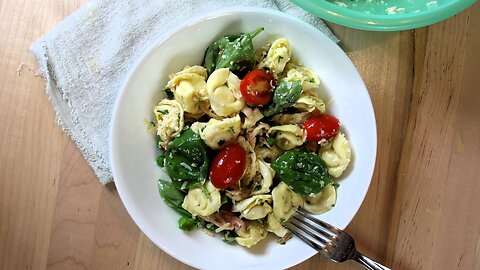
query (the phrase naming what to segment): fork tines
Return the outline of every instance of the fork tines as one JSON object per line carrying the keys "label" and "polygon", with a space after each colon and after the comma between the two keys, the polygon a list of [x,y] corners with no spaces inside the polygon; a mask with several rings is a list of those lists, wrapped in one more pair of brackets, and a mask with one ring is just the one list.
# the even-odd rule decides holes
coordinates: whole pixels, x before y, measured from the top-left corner
{"label": "fork tines", "polygon": [[338,232],[340,232],[340,230],[334,226],[317,219],[310,215],[299,210],[296,210],[297,215],[292,216],[287,223],[286,226],[291,232],[313,248],[320,252],[328,257],[332,256],[332,252],[331,248],[335,248],[336,246],[335,241],[339,239],[337,239]]}
{"label": "fork tines", "polygon": [[313,216],[300,210],[296,210],[296,214],[291,217],[285,225],[291,232],[310,246],[333,261],[338,262],[343,262],[347,260],[353,260],[361,264],[368,269],[388,270],[390,269],[362,254],[356,250],[354,240],[350,235],[336,227],[317,219]]}

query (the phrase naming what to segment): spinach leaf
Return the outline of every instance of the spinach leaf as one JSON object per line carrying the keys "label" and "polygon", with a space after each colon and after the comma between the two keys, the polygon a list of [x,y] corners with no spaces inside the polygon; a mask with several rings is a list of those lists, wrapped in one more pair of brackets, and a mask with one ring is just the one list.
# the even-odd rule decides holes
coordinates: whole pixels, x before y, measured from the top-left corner
{"label": "spinach leaf", "polygon": [[224,242],[228,244],[233,245],[236,243],[235,240],[235,236],[233,232],[229,231],[225,231],[225,232],[222,236],[223,243]]}
{"label": "spinach leaf", "polygon": [[178,225],[180,229],[186,231],[190,231],[197,228],[198,226],[198,222],[197,218],[182,216],[178,221]]}
{"label": "spinach leaf", "polygon": [[218,227],[212,223],[206,223],[204,227],[206,227],[204,228],[211,232],[215,232]]}
{"label": "spinach leaf", "polygon": [[165,157],[165,164],[166,170],[176,188],[186,189],[203,184],[207,178],[209,170],[209,160],[207,156],[208,148],[199,135],[194,132],[190,129],[182,133],[181,136],[175,139],[169,143]]}
{"label": "spinach leaf", "polygon": [[[268,145],[271,147],[275,144],[276,140],[274,137],[268,137],[266,140]],[[158,160],[157,158],[157,162],[158,164]]]}
{"label": "spinach leaf", "polygon": [[285,152],[282,156],[278,157],[271,165],[273,169],[283,182],[284,182],[295,192],[299,194],[306,195],[316,194],[320,192],[324,186],[332,182],[328,173],[327,166],[323,160],[318,155],[308,152],[295,150]]}
{"label": "spinach leaf", "polygon": [[235,74],[240,77],[244,75],[254,68],[255,62],[255,51],[253,46],[252,39],[265,29],[261,27],[250,33],[229,35],[222,37],[211,44],[207,49],[205,53],[203,64],[207,71],[208,75],[217,69],[224,68],[228,68]]}
{"label": "spinach leaf", "polygon": [[165,155],[161,154],[163,155],[159,155],[156,160],[157,165],[162,168],[166,167],[165,166]]}
{"label": "spinach leaf", "polygon": [[272,103],[266,108],[261,111],[265,117],[271,116],[277,114],[281,112],[285,109],[295,104],[299,97],[302,92],[302,83],[299,79],[291,82],[289,81],[280,81],[277,85],[274,91],[274,94],[272,99]]}
{"label": "spinach leaf", "polygon": [[191,217],[191,214],[181,206],[184,200],[185,194],[175,187],[172,182],[164,180],[159,180],[158,183],[158,187],[160,195],[164,202],[170,207],[183,216],[187,217]]}

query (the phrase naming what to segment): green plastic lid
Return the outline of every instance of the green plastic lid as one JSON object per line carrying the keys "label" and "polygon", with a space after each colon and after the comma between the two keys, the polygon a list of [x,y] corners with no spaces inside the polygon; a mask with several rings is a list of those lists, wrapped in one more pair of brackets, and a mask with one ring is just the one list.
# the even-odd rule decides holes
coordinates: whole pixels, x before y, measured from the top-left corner
{"label": "green plastic lid", "polygon": [[354,28],[367,30],[384,31],[406,30],[420,27],[432,24],[438,22],[456,14],[476,2],[476,0],[291,0],[291,2],[321,18],[338,24]]}

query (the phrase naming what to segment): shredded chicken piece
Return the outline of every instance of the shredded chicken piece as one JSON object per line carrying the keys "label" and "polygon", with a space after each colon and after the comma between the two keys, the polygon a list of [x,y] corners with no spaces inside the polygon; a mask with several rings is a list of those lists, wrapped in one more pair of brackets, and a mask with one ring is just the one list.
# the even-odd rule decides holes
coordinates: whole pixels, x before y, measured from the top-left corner
{"label": "shredded chicken piece", "polygon": [[246,117],[251,118],[252,118],[254,114],[254,110],[246,105],[245,104],[244,109],[243,107],[241,111],[245,114]]}
{"label": "shredded chicken piece", "polygon": [[192,123],[198,121],[203,115],[201,114],[197,115],[193,115],[189,113],[186,113],[185,111],[184,115],[184,119],[185,123]]}
{"label": "shredded chicken piece", "polygon": [[250,144],[244,137],[240,136],[238,138],[238,143],[245,149],[246,153],[246,164],[244,173],[241,179],[242,180],[237,183],[241,184],[239,188],[243,188],[249,185],[250,182],[255,175],[258,169],[257,166],[256,159],[256,154],[254,151],[253,145]]}
{"label": "shredded chicken piece", "polygon": [[246,229],[246,226],[244,221],[233,213],[228,211],[222,210],[218,210],[220,211],[216,213],[205,217],[201,217],[206,221],[212,223],[223,230],[234,230],[232,229],[241,230],[243,233]]}
{"label": "shredded chicken piece", "polygon": [[205,110],[205,113],[211,118],[218,120],[222,120],[223,118],[219,116],[212,111],[211,107],[209,107],[209,108]]}

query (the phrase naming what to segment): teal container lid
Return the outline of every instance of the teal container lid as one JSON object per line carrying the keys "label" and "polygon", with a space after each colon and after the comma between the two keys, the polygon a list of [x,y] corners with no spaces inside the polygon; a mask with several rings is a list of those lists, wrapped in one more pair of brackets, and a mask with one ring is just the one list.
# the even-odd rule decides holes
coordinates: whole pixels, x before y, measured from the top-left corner
{"label": "teal container lid", "polygon": [[325,20],[345,26],[359,29],[379,31],[391,31],[412,29],[432,24],[438,22],[454,15],[476,2],[476,0],[291,0],[291,2],[311,13]]}

